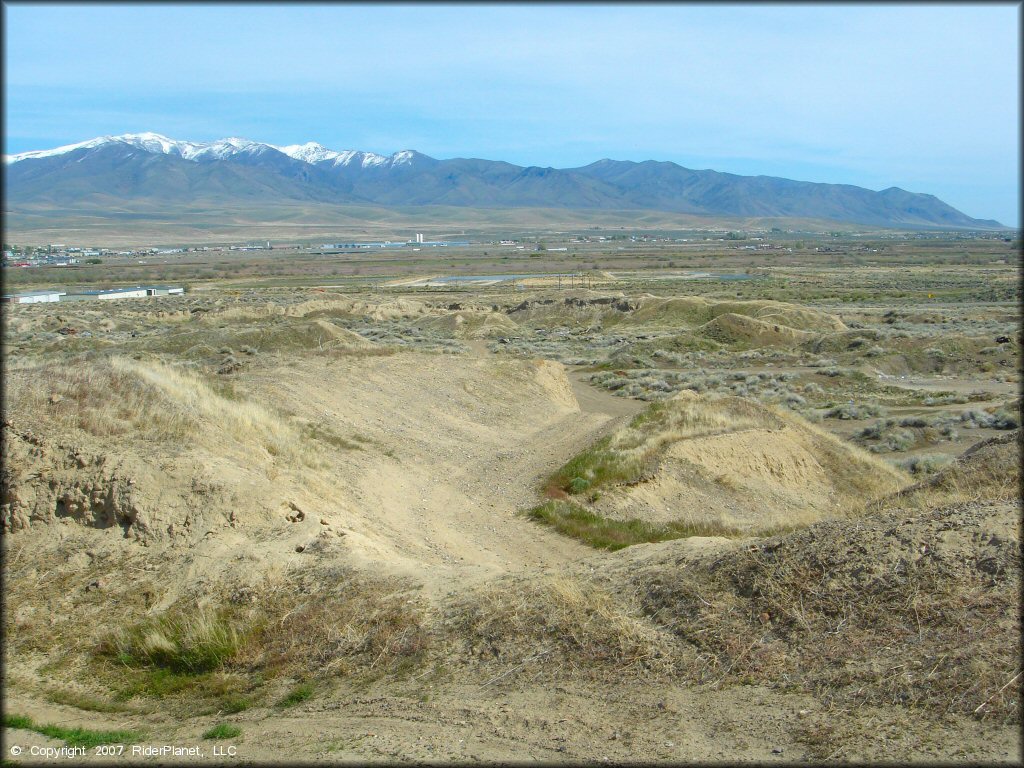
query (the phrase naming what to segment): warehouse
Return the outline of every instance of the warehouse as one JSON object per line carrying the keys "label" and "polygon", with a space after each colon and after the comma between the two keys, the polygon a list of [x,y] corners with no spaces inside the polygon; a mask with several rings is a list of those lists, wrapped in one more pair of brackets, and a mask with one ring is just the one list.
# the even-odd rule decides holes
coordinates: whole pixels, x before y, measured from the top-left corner
{"label": "warehouse", "polygon": [[65,293],[64,291],[45,290],[43,291],[36,291],[24,292],[11,295],[4,295],[1,300],[6,303],[16,303],[20,304],[39,303],[58,302]]}
{"label": "warehouse", "polygon": [[184,288],[172,286],[136,286],[122,288],[75,291],[64,296],[62,300],[86,300],[97,299],[104,300],[168,296],[184,294]]}

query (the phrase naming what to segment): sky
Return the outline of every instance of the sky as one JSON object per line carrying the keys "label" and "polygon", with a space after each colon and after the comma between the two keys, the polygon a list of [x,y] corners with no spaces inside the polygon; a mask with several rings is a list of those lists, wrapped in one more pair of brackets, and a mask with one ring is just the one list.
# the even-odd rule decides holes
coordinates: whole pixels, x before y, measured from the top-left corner
{"label": "sky", "polygon": [[1019,226],[1020,4],[478,4],[44,4],[4,2],[4,153],[46,149],[106,135],[152,131],[177,139],[203,141],[235,136],[281,145],[315,141],[335,150],[353,149],[386,154],[411,148],[437,158],[474,157],[566,169],[602,159],[671,161],[691,168],[930,193],[969,215]]}

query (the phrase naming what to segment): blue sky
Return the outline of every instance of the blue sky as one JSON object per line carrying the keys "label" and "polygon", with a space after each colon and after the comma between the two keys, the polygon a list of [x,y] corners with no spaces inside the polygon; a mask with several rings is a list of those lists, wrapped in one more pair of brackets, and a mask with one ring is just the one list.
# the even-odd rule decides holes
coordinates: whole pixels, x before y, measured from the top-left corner
{"label": "blue sky", "polygon": [[281,145],[315,140],[333,149],[359,149],[385,154],[413,148],[435,157],[481,157],[528,165],[575,167],[603,158],[671,160],[687,167],[932,193],[969,215],[1019,224],[1019,4],[808,5],[514,5],[351,5],[53,5],[5,3],[5,153],[48,148],[104,135],[148,131],[197,142],[235,135]]}

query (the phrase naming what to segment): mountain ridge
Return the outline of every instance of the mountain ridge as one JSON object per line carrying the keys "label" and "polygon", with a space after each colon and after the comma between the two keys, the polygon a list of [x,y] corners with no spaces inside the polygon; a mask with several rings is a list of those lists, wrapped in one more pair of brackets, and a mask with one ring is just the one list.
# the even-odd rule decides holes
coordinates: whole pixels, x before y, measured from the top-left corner
{"label": "mountain ridge", "polygon": [[670,161],[622,161],[606,158],[575,168],[528,166],[477,158],[437,159],[408,148],[387,156],[356,150],[332,150],[316,142],[280,146],[234,137],[208,142],[179,141],[154,132],[101,137],[65,146],[4,156],[5,197],[9,211],[40,204],[69,205],[101,213],[115,201],[157,200],[171,210],[184,204],[253,201],[269,204],[299,201],[348,205],[413,206],[437,205],[477,208],[544,208],[608,210],[634,209],[713,216],[809,218],[882,227],[1004,229],[998,221],[972,218],[927,193],[912,193],[895,186],[877,192],[853,185],[798,181],[774,176],[745,176],[710,170],[691,170]]}

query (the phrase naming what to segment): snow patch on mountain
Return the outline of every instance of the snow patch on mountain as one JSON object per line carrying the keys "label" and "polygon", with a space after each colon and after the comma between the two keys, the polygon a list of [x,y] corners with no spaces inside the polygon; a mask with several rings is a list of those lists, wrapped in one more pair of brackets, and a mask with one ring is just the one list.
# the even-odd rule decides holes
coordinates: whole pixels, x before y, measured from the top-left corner
{"label": "snow patch on mountain", "polygon": [[280,151],[288,156],[301,161],[309,163],[317,163],[330,160],[335,160],[341,153],[331,150],[316,142],[306,142],[308,143],[275,147]]}
{"label": "snow patch on mountain", "polygon": [[411,162],[415,153],[406,149],[389,157],[372,153],[352,150],[340,151],[332,150],[316,142],[279,146],[236,137],[232,137],[209,142],[194,142],[174,140],[156,133],[142,133],[100,137],[82,142],[46,150],[38,150],[3,156],[6,165],[26,160],[58,156],[82,149],[90,149],[109,144],[120,144],[140,149],[150,153],[171,155],[192,161],[224,159],[240,153],[260,154],[269,150],[280,152],[294,159],[311,164],[330,162],[334,165],[347,166],[354,164],[364,168],[394,165]]}

